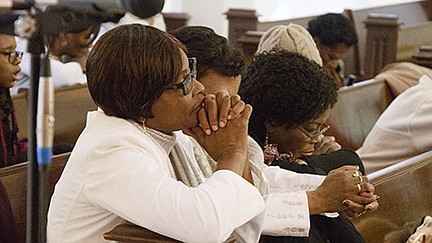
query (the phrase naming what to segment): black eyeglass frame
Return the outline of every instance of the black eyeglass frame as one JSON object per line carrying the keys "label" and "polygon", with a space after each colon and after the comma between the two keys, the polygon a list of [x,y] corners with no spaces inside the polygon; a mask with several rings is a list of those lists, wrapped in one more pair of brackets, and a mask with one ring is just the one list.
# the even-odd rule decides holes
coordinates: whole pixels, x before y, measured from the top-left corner
{"label": "black eyeglass frame", "polygon": [[193,86],[193,79],[196,79],[196,72],[197,74],[196,68],[197,62],[197,58],[193,57],[189,58],[188,59],[190,72],[185,79],[182,80],[182,82],[174,84],[170,87],[167,89],[174,90],[182,89],[183,93],[184,96],[188,95],[192,90]]}
{"label": "black eyeglass frame", "polygon": [[19,51],[7,52],[4,51],[0,52],[0,54],[4,55],[8,57],[8,62],[12,64],[13,64],[19,59],[17,58],[22,59],[24,53]]}
{"label": "black eyeglass frame", "polygon": [[305,142],[309,143],[314,139],[318,137],[319,136],[324,135],[324,134],[330,127],[330,125],[324,124],[323,123],[323,128],[320,130],[312,134],[308,131],[302,126],[299,126],[298,129],[309,139]]}

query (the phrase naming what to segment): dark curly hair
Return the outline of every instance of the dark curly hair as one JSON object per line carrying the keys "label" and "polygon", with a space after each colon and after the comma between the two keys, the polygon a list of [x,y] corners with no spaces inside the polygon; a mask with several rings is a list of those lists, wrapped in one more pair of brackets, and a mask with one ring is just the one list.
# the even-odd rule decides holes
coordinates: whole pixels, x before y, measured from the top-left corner
{"label": "dark curly hair", "polygon": [[246,68],[241,51],[229,45],[226,38],[217,34],[210,28],[202,26],[188,26],[169,32],[171,34],[186,46],[188,50],[187,55],[190,57],[196,57],[198,62],[197,69],[197,77],[198,81],[202,77],[206,76],[208,73],[213,71],[227,76],[234,77],[243,74]]}
{"label": "dark curly hair", "polygon": [[332,48],[341,43],[346,45],[351,46],[358,43],[358,36],[354,27],[349,19],[344,16],[340,14],[332,13],[321,15],[316,18],[312,20],[308,23],[308,30],[312,37],[319,39],[320,43],[325,46]]}
{"label": "dark curly hair", "polygon": [[265,124],[268,123],[274,126],[283,126],[287,128],[294,128],[306,122],[314,119],[318,117],[330,107],[333,107],[337,99],[337,88],[331,75],[322,67],[316,63],[297,53],[290,52],[285,50],[276,49],[269,52],[265,52],[258,54],[248,68],[241,85],[239,93],[243,100],[247,103],[252,105],[253,111],[249,124],[249,134],[258,142],[263,144],[267,133]]}

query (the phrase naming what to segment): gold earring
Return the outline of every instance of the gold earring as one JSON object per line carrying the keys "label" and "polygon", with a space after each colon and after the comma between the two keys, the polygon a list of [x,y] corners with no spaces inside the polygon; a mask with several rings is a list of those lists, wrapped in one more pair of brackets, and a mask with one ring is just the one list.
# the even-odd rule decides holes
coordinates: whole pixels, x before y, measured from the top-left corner
{"label": "gold earring", "polygon": [[66,47],[67,45],[67,41],[65,40],[64,39],[61,43],[62,47]]}

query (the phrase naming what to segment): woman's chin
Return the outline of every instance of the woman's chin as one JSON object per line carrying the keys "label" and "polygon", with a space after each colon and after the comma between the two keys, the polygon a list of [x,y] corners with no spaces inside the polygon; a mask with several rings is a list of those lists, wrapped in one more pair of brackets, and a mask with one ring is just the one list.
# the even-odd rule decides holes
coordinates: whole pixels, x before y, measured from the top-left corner
{"label": "woman's chin", "polygon": [[313,155],[313,152],[302,152],[301,157],[309,157]]}

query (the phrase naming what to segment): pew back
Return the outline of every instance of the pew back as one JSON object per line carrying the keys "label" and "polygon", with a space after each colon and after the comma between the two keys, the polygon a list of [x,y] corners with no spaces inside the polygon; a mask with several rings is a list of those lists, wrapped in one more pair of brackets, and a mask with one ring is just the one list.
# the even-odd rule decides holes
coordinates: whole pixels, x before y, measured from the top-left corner
{"label": "pew back", "polygon": [[[353,9],[352,20],[354,24],[356,30],[359,37],[358,49],[360,50],[359,55],[359,59],[362,70],[364,70],[364,67],[367,63],[366,57],[367,37],[367,30],[365,26],[364,22],[368,17],[369,14],[389,14],[397,16],[402,23],[406,25],[410,25],[419,23],[426,22],[432,19],[432,1],[413,1],[413,2],[397,4],[385,6],[363,9]],[[365,76],[366,79],[373,77],[374,76]],[[414,52],[410,53],[413,54]]]}
{"label": "pew back", "polygon": [[355,150],[361,146],[365,138],[381,114],[391,102],[391,95],[384,79],[377,80],[372,79],[358,83],[356,83],[352,86],[341,87],[338,91],[338,100],[331,111],[328,122],[331,128],[326,134],[335,136],[337,141],[345,148],[347,148]]}
{"label": "pew back", "polygon": [[[15,224],[18,241],[20,243],[26,242],[25,235],[26,237],[26,225],[27,203],[27,181],[29,162],[24,162],[16,165],[5,167],[0,169],[0,179],[4,185],[12,208],[13,218]],[[67,153],[53,156],[51,165],[48,170],[48,184],[47,193],[48,197],[47,200],[49,201],[54,191],[54,187],[59,178],[70,155],[70,153]]]}
{"label": "pew back", "polygon": [[417,51],[418,51],[421,46],[428,46],[432,45],[432,21],[427,22],[419,23],[411,25],[404,25],[400,27],[398,35],[397,50],[396,62],[408,61],[412,61],[412,55]]}
{"label": "pew back", "polygon": [[[63,143],[67,143],[74,144],[79,135],[85,126],[87,111],[96,109],[97,108],[91,97],[86,83],[81,85],[78,85],[61,88],[55,90],[54,112],[55,119],[54,144]],[[24,94],[20,94],[12,97],[13,101],[19,129],[18,138],[23,138],[28,137],[28,106],[27,95]]]}
{"label": "pew back", "polygon": [[173,239],[157,233],[136,225],[130,224],[124,223],[126,224],[121,224],[117,226],[110,231],[104,234],[104,239],[107,240],[122,242],[138,242],[159,243],[175,243],[180,242]]}
{"label": "pew back", "polygon": [[364,21],[367,29],[367,33],[365,54],[364,77],[371,78],[378,74],[381,70],[384,67],[388,64],[396,62],[414,62],[413,54],[423,46],[432,45],[432,21],[429,21],[407,25],[403,25],[400,20],[396,15],[370,14],[366,20]]}
{"label": "pew back", "polygon": [[[431,201],[432,189],[432,176],[432,151],[428,151],[420,155],[368,175],[368,179],[375,187],[375,193],[381,197],[379,200],[380,205],[378,209],[372,213],[368,213],[358,218],[353,219],[353,222],[367,243],[398,242],[394,238],[390,241],[390,237],[397,237],[400,242],[406,242],[409,236],[420,223],[423,217],[428,215],[432,215],[432,205]],[[414,227],[409,227],[405,223],[413,223]]]}

